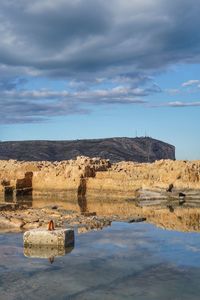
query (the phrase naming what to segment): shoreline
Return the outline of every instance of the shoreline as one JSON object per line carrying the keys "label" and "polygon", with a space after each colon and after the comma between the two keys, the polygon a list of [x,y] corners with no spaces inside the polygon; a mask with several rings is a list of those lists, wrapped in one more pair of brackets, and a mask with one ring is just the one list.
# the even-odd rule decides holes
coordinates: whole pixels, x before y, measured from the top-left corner
{"label": "shoreline", "polygon": [[64,228],[77,227],[79,233],[83,233],[94,230],[100,230],[111,225],[113,221],[130,223],[139,222],[144,222],[151,223],[163,229],[187,232],[200,232],[200,208],[175,208],[173,212],[166,208],[160,208],[148,207],[142,208],[134,207],[136,213],[126,214],[121,213],[117,214],[98,214],[95,212],[90,212],[88,211],[83,213],[71,210],[67,210],[57,206],[53,206],[37,208],[29,208],[21,206],[21,209],[9,208],[0,210],[0,233],[9,232],[23,232],[30,229],[41,228],[47,228],[49,221],[53,220],[56,228]]}

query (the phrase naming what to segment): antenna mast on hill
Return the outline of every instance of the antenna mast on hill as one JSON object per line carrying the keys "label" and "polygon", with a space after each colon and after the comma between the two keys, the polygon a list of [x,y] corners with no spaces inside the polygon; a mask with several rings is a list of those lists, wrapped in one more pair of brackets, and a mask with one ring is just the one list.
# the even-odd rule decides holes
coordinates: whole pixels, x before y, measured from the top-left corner
{"label": "antenna mast on hill", "polygon": [[147,156],[147,160],[149,163],[150,159],[150,155],[152,143],[151,139],[147,139],[149,140],[148,149]]}

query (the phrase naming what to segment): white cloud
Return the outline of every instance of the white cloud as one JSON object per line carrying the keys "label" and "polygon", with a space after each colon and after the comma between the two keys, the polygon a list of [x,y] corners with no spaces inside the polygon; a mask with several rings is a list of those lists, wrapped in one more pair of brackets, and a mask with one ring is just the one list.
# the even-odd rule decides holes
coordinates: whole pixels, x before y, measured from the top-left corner
{"label": "white cloud", "polygon": [[189,80],[183,83],[182,84],[183,87],[193,86],[199,84],[200,82],[200,80]]}
{"label": "white cloud", "polygon": [[[143,98],[153,92],[153,90],[145,89],[131,88],[118,86],[113,88],[107,89],[84,90],[71,92],[65,90],[57,91],[44,89],[40,90],[19,90],[13,89],[0,91],[0,123],[21,123],[45,121],[52,117],[59,116],[66,116],[72,114],[81,114],[89,113],[94,105],[108,105],[119,104],[123,105],[128,104],[145,104],[147,101]],[[90,109],[84,107],[90,105]]]}
{"label": "white cloud", "polygon": [[164,105],[164,106],[173,107],[200,107],[200,101],[189,102],[177,101],[171,101],[173,102],[169,102],[165,104]]}
{"label": "white cloud", "polygon": [[181,90],[177,89],[167,89],[165,90],[168,94],[173,95],[175,95],[181,93]]}

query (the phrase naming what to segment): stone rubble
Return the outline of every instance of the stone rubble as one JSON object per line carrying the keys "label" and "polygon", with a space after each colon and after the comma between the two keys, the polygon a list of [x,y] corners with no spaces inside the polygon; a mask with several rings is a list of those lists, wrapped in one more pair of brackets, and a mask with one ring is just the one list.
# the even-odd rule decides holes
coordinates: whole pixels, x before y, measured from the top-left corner
{"label": "stone rubble", "polygon": [[94,230],[98,230],[104,227],[111,225],[111,221],[109,217],[99,216],[90,215],[89,213],[85,215],[75,212],[70,212],[66,210],[60,209],[55,210],[54,208],[45,208],[39,209],[27,208],[29,209],[11,210],[4,210],[0,211],[0,230],[15,231],[22,231],[39,228],[43,229],[47,229],[48,224],[50,220],[53,220],[56,228],[62,228],[77,227],[79,233]]}

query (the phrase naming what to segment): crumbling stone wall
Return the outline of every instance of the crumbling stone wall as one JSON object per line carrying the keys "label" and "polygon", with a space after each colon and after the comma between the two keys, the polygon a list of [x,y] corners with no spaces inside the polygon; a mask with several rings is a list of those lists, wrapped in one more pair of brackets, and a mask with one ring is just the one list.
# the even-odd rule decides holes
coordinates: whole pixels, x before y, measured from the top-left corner
{"label": "crumbling stone wall", "polygon": [[67,192],[73,199],[77,199],[77,196],[97,197],[131,198],[138,197],[140,190],[167,191],[170,185],[175,189],[180,190],[191,189],[200,191],[200,161],[183,161],[161,160],[154,163],[143,163],[123,162],[111,165],[109,161],[98,158],[90,158],[81,156],[74,160],[55,162],[20,162],[11,160],[7,161],[0,161],[0,196],[16,190],[16,194],[21,191],[26,191],[31,190],[34,196],[34,192],[55,191],[59,192],[63,191]]}

